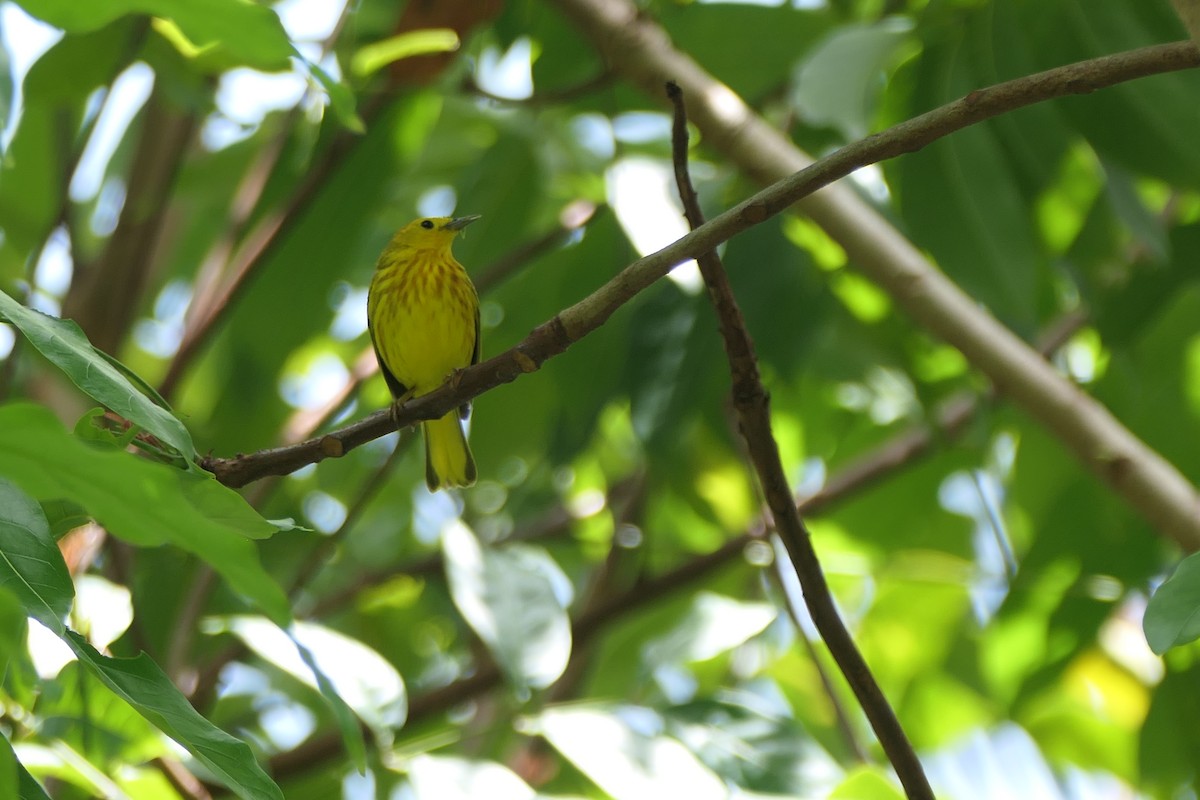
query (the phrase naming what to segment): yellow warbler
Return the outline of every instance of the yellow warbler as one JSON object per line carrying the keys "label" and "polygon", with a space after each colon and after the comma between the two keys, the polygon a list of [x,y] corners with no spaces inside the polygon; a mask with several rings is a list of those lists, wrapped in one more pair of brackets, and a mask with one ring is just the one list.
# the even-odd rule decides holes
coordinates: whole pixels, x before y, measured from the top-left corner
{"label": "yellow warbler", "polygon": [[[465,269],[452,257],[451,244],[460,231],[480,216],[418,218],[400,229],[380,255],[368,294],[368,324],[379,365],[396,404],[437,389],[458,370],[480,361],[479,303],[477,293]],[[460,421],[469,413],[469,403],[439,419],[425,422],[426,482],[431,492],[443,487],[467,487],[476,481],[476,467]]]}

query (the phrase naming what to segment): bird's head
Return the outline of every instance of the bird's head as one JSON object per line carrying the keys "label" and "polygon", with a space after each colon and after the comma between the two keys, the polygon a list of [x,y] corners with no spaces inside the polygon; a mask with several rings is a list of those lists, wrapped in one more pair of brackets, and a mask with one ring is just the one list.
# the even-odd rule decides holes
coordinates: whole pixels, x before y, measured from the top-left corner
{"label": "bird's head", "polygon": [[425,217],[414,220],[401,228],[393,237],[393,245],[420,250],[448,248],[455,237],[469,224],[481,218],[479,214],[459,217]]}

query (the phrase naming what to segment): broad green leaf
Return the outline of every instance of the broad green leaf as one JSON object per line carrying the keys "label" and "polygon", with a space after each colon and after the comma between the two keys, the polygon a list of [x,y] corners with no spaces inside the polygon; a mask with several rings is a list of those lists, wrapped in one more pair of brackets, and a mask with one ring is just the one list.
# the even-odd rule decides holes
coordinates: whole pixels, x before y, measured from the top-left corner
{"label": "broad green leaf", "polygon": [[39,699],[38,710],[43,722],[40,733],[44,741],[60,742],[78,753],[84,754],[89,762],[98,765],[125,763],[143,763],[169,754],[173,749],[157,728],[126,701],[108,689],[90,667],[73,657],[59,672],[54,681],[54,690],[46,693]]}
{"label": "broad green leaf", "polygon": [[5,293],[0,292],[0,317],[16,326],[43,355],[62,370],[86,394],[128,420],[144,428],[183,455],[190,465],[195,453],[195,447],[185,426],[170,411],[155,403],[126,377],[125,370],[114,367],[109,357],[96,350],[75,322],[56,318],[25,307]]}
{"label": "broad green leaf", "polygon": [[543,688],[554,682],[565,669],[571,650],[570,624],[565,608],[567,599],[559,596],[559,588],[570,585],[553,561],[540,549],[528,546],[486,547],[463,524],[451,524],[443,531],[442,546],[452,597],[461,614],[475,632],[487,645],[510,680],[519,688]]}
{"label": "broad green leaf", "polygon": [[[403,679],[393,666],[375,650],[361,642],[324,626],[303,622],[294,623],[289,633],[261,617],[236,616],[213,620],[214,629],[230,631],[263,659],[323,694],[337,712],[352,709],[373,731],[379,741],[390,741],[393,730],[403,726],[407,713],[407,695]],[[362,733],[351,715],[348,722],[342,719],[344,737],[350,748],[363,752]]]}
{"label": "broad green leaf", "polygon": [[0,735],[0,792],[4,792],[3,797],[15,797],[19,800],[51,800],[44,790],[29,773],[16,757],[11,744],[5,736]]}
{"label": "broad green leaf", "polygon": [[541,735],[601,789],[616,800],[643,800],[647,798],[686,797],[692,800],[726,800],[729,794],[724,782],[698,760],[683,743],[672,737],[645,732],[661,727],[661,717],[651,709],[627,706],[607,707],[579,705],[549,709],[530,721],[530,728]]}
{"label": "broad green leaf", "polygon": [[[0,584],[0,681],[2,681],[7,672],[10,660],[26,648],[27,634],[27,613],[17,594]],[[0,551],[5,547],[0,544]]]}
{"label": "broad green leaf", "polygon": [[696,596],[691,610],[675,629],[647,643],[641,655],[649,667],[671,666],[710,659],[739,645],[763,631],[777,617],[778,609],[767,603],[743,602],[711,593],[703,592]]}
{"label": "broad green leaf", "polygon": [[236,494],[207,475],[187,472],[122,451],[98,449],[70,436],[46,408],[23,404],[0,407],[0,472],[27,492],[38,497],[66,497],[82,506],[114,535],[143,548],[170,543],[202,558],[227,580],[233,589],[261,607],[273,619],[285,625],[291,617],[288,602],[277,582],[262,569],[254,544],[245,537],[266,538],[275,530]]}
{"label": "broad green leaf", "polygon": [[[898,175],[900,206],[914,243],[932,252],[941,268],[970,294],[1021,333],[1032,332],[1036,318],[1037,282],[1044,259],[1038,248],[1028,202],[994,131],[986,125],[977,125],[958,132],[900,160],[888,169]],[[946,46],[927,48],[921,55],[914,106],[926,108],[947,102],[977,87],[971,85],[962,52]]]}
{"label": "broad green leaf", "polygon": [[1167,796],[1175,787],[1189,783],[1194,780],[1196,766],[1200,761],[1200,732],[1193,722],[1200,717],[1200,698],[1195,689],[1200,678],[1200,665],[1192,664],[1183,668],[1172,667],[1167,659],[1168,668],[1162,680],[1154,689],[1150,704],[1138,736],[1138,764],[1143,782],[1160,790],[1159,796]]}
{"label": "broad green leaf", "polygon": [[54,539],[57,540],[70,531],[91,521],[91,517],[83,507],[71,501],[63,499],[42,499],[40,503]]}
{"label": "broad green leaf", "polygon": [[879,770],[868,767],[860,767],[849,774],[829,796],[830,800],[904,800],[905,794],[889,777],[885,777]]}
{"label": "broad green leaf", "polygon": [[[16,797],[18,790],[18,765],[10,744],[6,738],[0,735],[0,775],[0,796],[9,797]],[[0,674],[2,674],[4,665],[0,663]]]}
{"label": "broad green leaf", "polygon": [[110,658],[101,654],[76,633],[68,631],[64,639],[82,662],[89,666],[106,685],[167,735],[183,746],[219,778],[222,783],[246,800],[264,800],[284,797],[278,787],[262,770],[248,745],[214,726],[194,709],[162,670],[145,653],[131,659]]}
{"label": "broad green leaf", "polygon": [[411,760],[407,765],[407,772],[416,800],[475,800],[484,796],[491,800],[536,800],[538,794],[524,781],[508,768],[496,762],[475,760],[446,756],[421,755]]}
{"label": "broad green leaf", "polygon": [[40,506],[16,486],[0,476],[0,585],[15,594],[28,614],[50,629],[61,634],[74,597],[74,588],[71,577]]}
{"label": "broad green leaf", "polygon": [[1193,641],[1200,637],[1200,552],[1187,557],[1178,565],[1173,573],[1158,589],[1150,599],[1143,618],[1143,627],[1147,641],[1154,652],[1162,654],[1172,647]]}
{"label": "broad green leaf", "polygon": [[878,93],[886,86],[882,78],[886,67],[897,58],[900,49],[911,42],[913,25],[910,20],[900,17],[891,17],[872,23],[840,26],[805,56],[795,71],[793,101],[801,117],[811,124],[835,126],[846,140],[853,141],[864,137],[872,130]]}
{"label": "broad green leaf", "polygon": [[70,32],[85,32],[98,29],[126,15],[147,15],[173,21],[196,49],[202,50],[218,47],[227,52],[238,64],[269,70],[285,68],[293,49],[275,12],[268,7],[243,0],[107,0],[101,3],[79,3],[72,0],[21,0],[20,4],[32,15]]}

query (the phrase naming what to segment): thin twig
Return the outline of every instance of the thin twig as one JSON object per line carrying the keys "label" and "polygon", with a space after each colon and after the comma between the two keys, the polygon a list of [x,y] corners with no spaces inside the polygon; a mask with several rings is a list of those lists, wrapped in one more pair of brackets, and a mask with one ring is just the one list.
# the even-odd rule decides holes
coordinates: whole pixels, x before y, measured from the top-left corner
{"label": "thin twig", "polygon": [[[840,617],[809,534],[794,504],[771,426],[768,395],[762,382],[753,345],[716,249],[699,254],[697,261],[717,316],[729,363],[733,385],[732,394],[741,429],[777,530],[801,582],[806,605],[817,628],[854,693],[909,797],[915,800],[933,800],[934,795],[915,752],[890,705]],[[704,225],[703,215],[688,173],[688,132],[682,92],[677,84],[667,83],[667,93],[674,104],[673,150],[676,179],[687,219],[692,229]]]}

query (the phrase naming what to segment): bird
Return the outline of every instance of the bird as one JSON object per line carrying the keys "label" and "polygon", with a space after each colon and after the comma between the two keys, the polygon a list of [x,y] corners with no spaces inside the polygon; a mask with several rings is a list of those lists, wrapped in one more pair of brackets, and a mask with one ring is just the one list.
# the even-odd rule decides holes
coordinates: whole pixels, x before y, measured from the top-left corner
{"label": "bird", "polygon": [[[456,217],[422,217],[405,225],[396,232],[379,257],[369,288],[367,315],[370,336],[381,371],[393,398],[393,416],[405,401],[431,392],[455,377],[461,369],[480,361],[480,319],[478,294],[465,268],[452,256],[452,243],[466,226],[481,218],[479,214]],[[469,402],[439,419],[423,422],[426,481],[430,493],[445,488],[467,488],[476,482],[477,470],[462,424],[471,410]]]}

